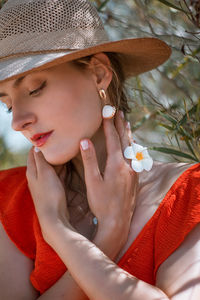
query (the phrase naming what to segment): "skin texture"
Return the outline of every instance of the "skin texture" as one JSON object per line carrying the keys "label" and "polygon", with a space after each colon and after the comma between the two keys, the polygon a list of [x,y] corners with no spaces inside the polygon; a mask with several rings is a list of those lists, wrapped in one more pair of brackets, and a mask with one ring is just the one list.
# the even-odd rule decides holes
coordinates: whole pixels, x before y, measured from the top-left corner
{"label": "skin texture", "polygon": [[[8,108],[12,107],[12,129],[19,131],[32,143],[31,138],[36,133],[43,132],[54,131],[47,143],[40,148],[47,162],[56,168],[57,173],[63,168],[63,164],[72,159],[73,164],[84,182],[84,169],[80,149],[80,141],[84,138],[90,138],[95,148],[97,158],[100,168],[100,174],[104,171],[107,153],[106,152],[105,136],[102,121],[101,111],[104,104],[102,100],[99,96],[98,90],[102,88],[106,90],[112,79],[112,73],[106,65],[110,64],[109,60],[105,54],[96,54],[91,61],[91,68],[86,72],[81,72],[70,63],[62,64],[44,71],[31,74],[26,77],[21,85],[16,89],[12,87],[14,81],[10,81],[0,85],[0,91],[8,94],[8,96],[3,97],[2,100],[6,104]],[[37,90],[46,80],[46,86],[41,90],[29,96],[30,91]],[[130,144],[126,139],[123,146],[123,149]],[[129,164],[131,163],[125,159]]]}
{"label": "skin texture", "polygon": [[[79,149],[79,141],[83,138],[87,137],[96,140],[100,156],[102,155],[105,145],[99,145],[98,138],[93,135],[101,135],[101,132],[96,132],[100,127],[102,121],[101,114],[101,109],[103,105],[102,101],[99,97],[97,89],[91,74],[83,73],[76,69],[71,64],[67,63],[44,71],[28,75],[20,87],[15,90],[12,87],[12,81],[4,84],[0,91],[9,91],[9,96],[2,97],[2,101],[6,103],[8,107],[12,106],[13,115],[12,126],[14,130],[19,131],[31,142],[30,138],[36,133],[54,130],[54,132],[47,144],[41,147],[42,152],[49,163],[53,165],[61,165],[73,158],[75,163],[81,174],[83,174],[83,167],[81,171],[81,165]],[[35,94],[29,95],[29,91],[37,90],[46,79],[47,85],[42,90]],[[111,73],[107,71],[105,83],[101,87],[106,89],[112,77]],[[105,153],[101,160],[104,161]],[[99,76],[102,76],[100,72]]]}
{"label": "skin texture", "polygon": [[[127,239],[135,206],[136,196],[138,185],[136,174],[130,169],[130,162],[124,159],[121,151],[129,144],[130,132],[126,130],[124,121],[117,113],[115,120],[102,120],[101,114],[102,102],[97,92],[101,87],[106,90],[110,82],[112,75],[106,66],[110,63],[104,54],[95,55],[101,62],[93,58],[91,65],[91,72],[83,73],[74,68],[71,64],[67,64],[28,76],[20,87],[16,89],[12,88],[12,81],[0,85],[0,91],[10,94],[2,100],[7,103],[8,107],[12,106],[13,112],[12,128],[21,132],[29,140],[32,135],[39,132],[45,132],[53,129],[54,133],[38,154],[30,150],[27,163],[27,178],[40,223],[44,238],[58,254],[67,266],[72,276],[67,272],[62,278],[57,292],[62,291],[61,299],[65,291],[70,300],[87,299],[86,293],[90,299],[169,299],[167,295],[167,285],[158,279],[159,286],[164,289],[154,287],[143,282],[116,267],[112,261],[123,247]],[[98,231],[92,243],[77,231],[69,222],[70,215],[66,203],[63,179],[66,171],[64,165],[71,158],[81,178],[86,181],[88,201],[91,209],[97,217],[99,221]],[[29,92],[39,87],[45,79],[48,85],[36,96],[29,96]],[[80,140],[84,138],[88,138],[90,149],[84,152],[80,147]],[[40,299],[50,299],[53,293],[45,294]],[[80,273],[80,266],[82,261],[87,264],[87,268],[82,268]],[[105,287],[105,289],[99,289],[99,282]],[[110,272],[105,272],[105,264]],[[164,273],[166,274],[167,265]]]}
{"label": "skin texture", "polygon": [[[45,132],[53,129],[54,133],[48,143],[41,148],[44,158],[53,168],[49,168],[53,175],[58,174],[60,179],[65,170],[63,164],[71,158],[81,178],[84,179],[85,175],[79,143],[82,138],[91,138],[91,142],[94,146],[94,151],[100,167],[99,172],[103,173],[105,167],[106,155],[106,148],[105,137],[101,113],[103,105],[102,101],[99,96],[98,91],[101,87],[106,90],[112,78],[112,72],[105,66],[110,63],[106,56],[102,54],[97,54],[92,60],[92,70],[86,73],[83,73],[76,69],[70,64],[65,64],[40,72],[34,73],[26,77],[20,87],[16,89],[12,87],[13,81],[7,82],[0,86],[2,92],[9,94],[1,99],[6,104],[8,108],[12,107],[13,120],[12,121],[12,129],[19,131],[29,140],[33,134],[40,132]],[[121,145],[123,149],[129,145],[130,131],[125,132],[125,123],[124,119],[120,124],[118,114],[118,122],[115,123],[118,130],[115,134],[115,138],[119,140],[119,133],[121,140]],[[134,184],[136,189],[137,176],[130,168],[130,162],[123,158],[123,162],[126,161],[128,167],[126,171],[129,177],[135,178],[132,185],[130,184],[129,190],[134,194]],[[41,199],[38,187],[42,184],[33,184],[34,180],[29,180],[32,194],[34,199]],[[56,195],[55,185],[60,183],[55,175],[55,184],[50,183],[53,193],[53,199],[57,198],[60,199],[64,196],[63,189],[61,193]],[[42,201],[38,201],[43,205],[43,209],[37,210],[39,216],[43,217],[46,213],[50,216],[50,210]],[[102,222],[105,226],[110,221],[104,217],[106,206],[99,216],[99,226]],[[105,253],[108,248],[107,255],[115,256],[104,243],[99,243],[99,248],[102,248]],[[134,197],[127,197],[131,207],[129,221],[130,221],[133,211],[134,203]],[[44,82],[45,80],[47,84],[42,90],[30,95],[30,91],[37,90]],[[65,202],[59,212],[62,211],[64,215],[69,217]],[[118,240],[118,246],[114,251],[119,251],[123,241]],[[48,188],[46,187],[40,193],[44,192],[43,200],[45,199]],[[126,232],[128,235],[129,224],[125,223]],[[112,189],[113,181],[110,180],[109,185]],[[34,155],[31,148],[29,156]],[[111,160],[115,161],[115,155],[113,155]],[[27,178],[30,173],[28,167]],[[98,209],[96,209],[96,214],[98,217]],[[126,237],[125,231],[123,237]]]}

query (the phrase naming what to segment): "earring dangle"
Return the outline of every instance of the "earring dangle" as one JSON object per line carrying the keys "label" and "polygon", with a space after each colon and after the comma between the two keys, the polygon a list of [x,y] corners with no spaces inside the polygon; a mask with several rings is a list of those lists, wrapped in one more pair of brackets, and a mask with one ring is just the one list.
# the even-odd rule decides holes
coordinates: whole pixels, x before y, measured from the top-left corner
{"label": "earring dangle", "polygon": [[108,104],[106,104],[107,97],[104,89],[100,89],[99,92],[99,94],[102,100],[103,99],[105,102],[105,104],[103,108],[102,113],[103,118],[108,119],[112,118],[115,114],[116,113],[116,109],[115,106],[112,106]]}

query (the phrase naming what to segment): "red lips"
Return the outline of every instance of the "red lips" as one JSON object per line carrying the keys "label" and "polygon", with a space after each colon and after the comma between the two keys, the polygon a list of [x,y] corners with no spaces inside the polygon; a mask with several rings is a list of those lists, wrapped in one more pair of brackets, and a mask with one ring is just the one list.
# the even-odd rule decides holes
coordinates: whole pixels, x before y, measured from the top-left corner
{"label": "red lips", "polygon": [[51,132],[40,133],[36,134],[31,137],[31,139],[33,142],[39,139],[40,138],[42,138],[40,137],[48,134],[54,131],[49,131]]}
{"label": "red lips", "polygon": [[40,147],[44,145],[47,141],[49,137],[50,137],[53,132],[54,131],[50,131],[50,132],[36,134],[30,139],[35,143],[33,144],[37,147]]}

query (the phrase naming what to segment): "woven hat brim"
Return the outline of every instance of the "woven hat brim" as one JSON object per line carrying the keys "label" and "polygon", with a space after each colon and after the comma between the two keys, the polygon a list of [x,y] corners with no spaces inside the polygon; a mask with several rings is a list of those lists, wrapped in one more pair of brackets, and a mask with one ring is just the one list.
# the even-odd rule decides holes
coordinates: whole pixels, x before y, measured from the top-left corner
{"label": "woven hat brim", "polygon": [[0,59],[0,82],[2,82],[24,76],[36,71],[41,71],[59,64],[81,58],[90,55],[102,52],[115,52],[121,54],[120,57],[125,76],[127,78],[131,76],[136,76],[153,69],[164,63],[171,55],[171,48],[164,42],[156,38],[144,37],[146,38],[134,38],[108,42],[84,49],[64,49],[57,51],[41,51],[17,54],[14,56]]}

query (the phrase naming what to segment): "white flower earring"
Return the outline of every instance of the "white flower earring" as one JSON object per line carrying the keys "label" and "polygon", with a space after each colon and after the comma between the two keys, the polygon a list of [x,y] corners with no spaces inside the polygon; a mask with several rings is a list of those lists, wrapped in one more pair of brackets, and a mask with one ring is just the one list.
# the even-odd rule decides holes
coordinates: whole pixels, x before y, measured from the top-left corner
{"label": "white flower earring", "polygon": [[112,118],[115,114],[116,113],[116,109],[115,106],[112,106],[106,103],[107,98],[106,93],[104,89],[100,89],[99,92],[99,94],[102,100],[103,99],[105,103],[105,104],[103,108],[102,113],[103,118],[108,119]]}

